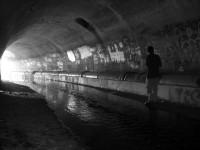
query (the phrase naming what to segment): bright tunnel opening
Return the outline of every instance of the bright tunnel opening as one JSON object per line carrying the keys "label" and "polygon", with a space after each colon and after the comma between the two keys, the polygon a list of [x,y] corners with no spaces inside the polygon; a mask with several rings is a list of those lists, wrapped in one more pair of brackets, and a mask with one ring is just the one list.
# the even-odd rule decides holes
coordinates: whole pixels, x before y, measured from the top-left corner
{"label": "bright tunnel opening", "polygon": [[11,74],[12,72],[17,70],[17,67],[14,60],[15,60],[15,55],[11,52],[6,50],[3,54],[1,58],[1,79],[4,81],[10,81],[11,79]]}

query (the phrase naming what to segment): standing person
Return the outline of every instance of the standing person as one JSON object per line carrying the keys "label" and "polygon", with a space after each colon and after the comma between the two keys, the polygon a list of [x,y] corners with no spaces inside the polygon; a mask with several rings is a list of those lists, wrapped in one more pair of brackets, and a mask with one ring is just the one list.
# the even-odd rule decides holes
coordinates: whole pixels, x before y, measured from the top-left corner
{"label": "standing person", "polygon": [[159,69],[162,65],[161,60],[159,56],[160,55],[154,54],[154,47],[152,46],[150,46],[146,49],[148,50],[148,54],[146,60],[146,66],[148,69],[147,75],[146,82],[147,89],[148,99],[145,103],[146,104],[156,102],[157,100],[158,83],[159,79]]}

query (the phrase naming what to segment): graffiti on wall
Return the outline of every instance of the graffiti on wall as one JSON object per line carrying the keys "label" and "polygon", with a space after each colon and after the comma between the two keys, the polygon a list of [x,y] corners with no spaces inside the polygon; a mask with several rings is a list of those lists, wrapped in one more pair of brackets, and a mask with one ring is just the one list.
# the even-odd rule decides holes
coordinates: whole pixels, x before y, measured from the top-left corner
{"label": "graffiti on wall", "polygon": [[127,63],[127,65],[130,64],[130,67],[134,69],[134,68],[138,68],[140,65],[140,60],[141,54],[140,49],[139,47],[135,47],[132,40],[128,37],[127,36],[123,36],[122,39],[111,42],[106,43],[106,54],[105,54],[101,45],[100,44],[96,44],[94,47],[90,48],[90,50],[92,54],[94,62],[94,64],[98,64],[105,63],[103,64],[115,63],[119,64],[120,63]]}
{"label": "graffiti on wall", "polygon": [[76,60],[76,58],[73,51],[69,50],[68,52],[67,50],[67,55],[69,59],[71,62],[75,62]]}
{"label": "graffiti on wall", "polygon": [[93,49],[91,47],[87,46],[82,46],[78,48],[79,54],[80,52],[81,59],[85,59],[92,56],[92,53]]}
{"label": "graffiti on wall", "polygon": [[[136,41],[127,35],[122,35],[122,37],[118,39],[109,41],[104,43],[105,48],[102,48],[100,43],[93,45],[83,45],[75,49],[69,50],[60,54],[56,53],[47,55],[43,58],[28,60],[22,65],[27,64],[27,67],[34,66],[41,67],[44,71],[46,67],[46,69],[59,70],[69,70],[72,68],[80,68],[84,66],[95,66],[104,68],[108,68],[114,66],[118,69],[117,67],[121,66],[126,67],[127,71],[136,69],[143,70],[145,67],[145,61],[146,55],[145,48],[149,45],[153,45],[156,51],[161,57],[163,64],[163,68],[167,70],[186,72],[190,72],[191,69],[198,69],[199,71],[200,65],[200,20],[196,20],[192,21],[188,21],[183,23],[175,24],[165,25],[163,29],[159,31],[153,31],[153,29],[149,28],[144,24],[143,24],[131,29],[137,32],[136,37],[135,35]],[[39,63],[35,62],[39,61]]]}
{"label": "graffiti on wall", "polygon": [[199,105],[200,101],[200,90],[198,89],[193,89],[193,90],[181,88],[179,88],[175,89],[175,90],[178,97],[178,102],[181,103],[188,104],[196,106]]}
{"label": "graffiti on wall", "polygon": [[106,54],[105,52],[100,44],[97,44],[92,47],[90,46],[85,45],[73,50],[69,50],[65,52],[61,53],[49,54],[41,58],[38,58],[38,60],[33,59],[27,60],[23,60],[30,62],[24,64],[33,64],[25,67],[29,68],[34,68],[34,65],[35,66],[39,67],[35,70],[41,69],[39,70],[66,70],[68,65],[68,70],[70,66],[89,65],[101,65],[103,64],[105,68],[107,64],[108,65],[119,65],[120,63],[124,64],[130,68],[131,69],[137,69],[140,67],[141,61],[141,53],[140,49],[128,36],[123,36],[122,38],[113,42],[110,42],[106,43]]}
{"label": "graffiti on wall", "polygon": [[[105,64],[103,65],[115,64],[126,63],[130,68],[135,69],[139,68],[141,64],[141,52],[140,47],[136,46],[136,44],[127,36],[123,36],[122,38],[113,42],[110,42],[106,43],[106,54],[105,52],[100,44],[96,44],[96,45],[92,47],[88,46],[83,46],[73,50],[73,54],[76,60],[76,65],[78,65],[86,63],[91,63],[91,59],[93,60],[93,64],[96,65]],[[90,59],[89,60],[89,61],[86,60]]]}
{"label": "graffiti on wall", "polygon": [[109,62],[110,59],[108,55],[105,54],[101,45],[100,44],[96,44],[94,47],[93,52],[92,50],[93,61],[94,59],[94,64],[98,64],[101,63],[105,64]]}
{"label": "graffiti on wall", "polygon": [[136,68],[134,69],[141,67],[142,62],[141,61],[142,54],[141,49],[135,42],[126,36],[123,36],[122,38],[122,42],[124,46],[123,51],[125,52],[125,56],[127,64],[133,69]]}
{"label": "graffiti on wall", "polygon": [[115,43],[107,45],[107,49],[108,51],[112,62],[119,62],[117,63],[124,62],[125,61],[124,52],[119,50],[121,49],[117,47],[119,47],[117,44],[119,43]]}
{"label": "graffiti on wall", "polygon": [[181,24],[166,26],[163,32],[164,32],[166,39],[170,39],[165,43],[165,53],[162,54],[166,54],[166,63],[170,65],[169,62],[173,60],[174,64],[176,70],[183,71],[186,69],[193,67],[197,68],[200,64],[200,21],[190,21]]}

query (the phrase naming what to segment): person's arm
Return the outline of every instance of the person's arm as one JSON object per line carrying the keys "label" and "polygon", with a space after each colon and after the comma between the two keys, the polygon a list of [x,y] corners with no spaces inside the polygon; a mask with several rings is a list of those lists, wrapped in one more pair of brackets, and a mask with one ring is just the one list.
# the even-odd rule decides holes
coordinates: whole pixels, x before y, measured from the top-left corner
{"label": "person's arm", "polygon": [[158,58],[159,67],[162,67],[162,63],[159,55]]}
{"label": "person's arm", "polygon": [[149,65],[150,61],[149,63],[149,57],[147,55],[146,62],[146,67],[148,68],[150,64]]}

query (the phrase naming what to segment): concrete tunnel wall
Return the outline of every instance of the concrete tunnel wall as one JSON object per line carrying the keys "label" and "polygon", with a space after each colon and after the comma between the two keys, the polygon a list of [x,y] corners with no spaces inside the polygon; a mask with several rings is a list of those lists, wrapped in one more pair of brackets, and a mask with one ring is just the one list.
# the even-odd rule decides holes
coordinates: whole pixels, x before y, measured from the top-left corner
{"label": "concrete tunnel wall", "polygon": [[[146,47],[152,45],[155,47],[156,53],[160,55],[162,60],[163,65],[160,72],[173,73],[181,72],[188,73],[199,73],[200,69],[200,2],[196,0],[189,1],[189,0],[180,1],[174,0],[168,1],[153,1],[149,2],[145,5],[140,6],[136,12],[134,6],[127,6],[127,4],[132,4],[129,0],[126,5],[122,3],[121,14],[119,13],[120,7],[116,10],[106,3],[101,4],[102,10],[98,10],[99,16],[108,13],[108,19],[116,19],[114,24],[112,23],[106,23],[113,20],[106,20],[104,16],[100,16],[101,23],[98,24],[86,15],[79,17],[75,16],[73,22],[77,28],[77,32],[81,30],[82,34],[77,34],[77,37],[70,36],[67,38],[72,38],[71,42],[73,46],[69,46],[69,41],[65,39],[67,34],[62,26],[52,27],[52,31],[49,31],[51,24],[40,24],[29,26],[21,33],[14,38],[14,42],[10,42],[8,49],[14,52],[18,56],[21,63],[20,66],[23,66],[24,70],[61,70],[70,72],[85,71],[92,71],[96,72],[107,71],[131,71],[144,72],[145,70]],[[60,10],[56,10],[49,15],[54,15]],[[45,27],[48,28],[49,34],[46,33]],[[82,38],[84,43],[80,40],[78,38]],[[19,54],[21,50],[24,54]],[[132,13],[131,9],[132,7],[134,11]]]}
{"label": "concrete tunnel wall", "polygon": [[[170,86],[160,86],[160,97],[170,97],[174,100],[180,97],[173,93],[177,91],[175,88],[177,79],[183,78],[182,83],[177,87],[181,87],[183,95],[181,99],[187,103],[189,101],[199,105],[199,80],[195,78],[194,81],[187,78],[187,74],[191,74],[199,77],[200,67],[200,1],[196,0],[182,0],[184,1],[172,0],[132,1],[131,0],[123,1],[119,0],[115,1],[107,1],[101,0],[89,1],[58,1],[62,3],[51,0],[48,4],[46,0],[35,4],[28,5],[19,11],[11,20],[7,28],[10,34],[7,43],[7,49],[16,55],[17,70],[32,71],[54,71],[77,72],[89,71],[99,73],[104,72],[108,72],[113,75],[117,72],[131,72],[144,73],[146,70],[145,66],[146,50],[145,48],[150,45],[154,46],[157,54],[161,56],[163,66],[160,71],[165,75],[163,79],[167,78],[167,82]],[[122,82],[108,80],[108,82],[114,82],[111,87],[116,87],[115,84],[119,86],[124,83],[124,87],[131,89],[137,93],[136,89],[143,90],[142,94],[145,94],[145,84],[141,82],[141,87],[136,86],[139,82],[130,81]],[[187,90],[189,87],[185,80],[191,81],[193,89]],[[81,80],[77,83],[91,84]],[[189,94],[191,100],[186,100]],[[170,72],[172,76],[168,75]],[[110,88],[105,84],[104,86]],[[77,79],[73,79],[71,82]]]}

